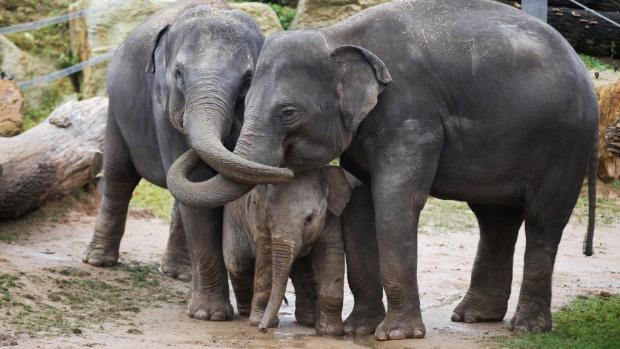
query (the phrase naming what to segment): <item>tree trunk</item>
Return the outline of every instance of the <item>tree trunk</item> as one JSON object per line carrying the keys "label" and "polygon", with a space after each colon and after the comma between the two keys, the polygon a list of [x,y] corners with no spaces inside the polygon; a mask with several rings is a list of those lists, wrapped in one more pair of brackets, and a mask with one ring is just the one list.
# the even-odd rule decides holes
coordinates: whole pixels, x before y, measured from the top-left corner
{"label": "tree trunk", "polygon": [[[620,147],[620,127],[618,118],[620,115],[620,81],[611,81],[599,82],[595,81],[596,92],[599,103],[600,116],[599,129],[599,136],[600,158],[598,176],[604,180],[620,179]],[[612,129],[611,135],[607,130]],[[608,139],[605,143],[606,134]]]}
{"label": "tree trunk", "polygon": [[[586,10],[566,7],[557,7],[551,6],[549,9],[547,22],[565,37],[573,47],[578,52],[596,56],[615,57],[620,56],[620,36],[618,33],[619,28]],[[620,23],[620,0],[597,2],[595,7],[592,3],[594,9],[598,9],[601,14],[615,21]],[[516,1],[504,0],[498,0],[498,1],[515,7],[520,8],[520,3]],[[550,1],[550,4],[568,2],[559,0],[557,1]]]}
{"label": "tree trunk", "polygon": [[15,218],[41,205],[46,199],[55,197],[83,186],[93,179],[101,171],[104,134],[107,115],[107,98],[98,97],[87,100],[67,103],[59,107],[43,122],[27,132],[11,138],[0,138],[0,219]]}

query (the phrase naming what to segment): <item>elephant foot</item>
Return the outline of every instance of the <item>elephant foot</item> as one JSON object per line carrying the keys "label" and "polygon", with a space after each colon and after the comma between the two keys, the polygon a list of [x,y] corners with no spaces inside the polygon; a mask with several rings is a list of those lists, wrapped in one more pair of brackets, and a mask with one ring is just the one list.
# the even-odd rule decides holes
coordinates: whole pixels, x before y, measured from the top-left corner
{"label": "elephant foot", "polygon": [[552,323],[550,309],[548,308],[542,311],[540,310],[530,309],[522,307],[518,307],[516,314],[512,318],[508,327],[510,331],[525,332],[549,332],[552,328]]}
{"label": "elephant foot", "polygon": [[183,281],[190,281],[192,276],[191,275],[191,267],[189,259],[187,254],[183,254],[178,251],[173,251],[167,250],[162,259],[160,267],[160,271],[167,276],[173,278]]}
{"label": "elephant foot", "polygon": [[419,311],[405,311],[401,312],[389,311],[385,318],[377,327],[375,334],[375,339],[380,341],[405,339],[410,338],[424,338],[426,330]]}
{"label": "elephant foot", "polygon": [[296,308],[295,313],[295,317],[297,322],[302,325],[306,326],[311,327],[315,326],[315,313],[314,309],[302,309]]}
{"label": "elephant foot", "polygon": [[384,306],[382,302],[372,307],[364,306],[364,307],[355,305],[353,310],[344,323],[344,333],[352,335],[368,335],[373,333],[379,324],[384,319],[386,314]]}
{"label": "elephant foot", "polygon": [[250,316],[251,314],[251,303],[244,303],[237,300],[237,309],[240,316]]}
{"label": "elephant foot", "polygon": [[318,311],[318,318],[315,327],[316,333],[321,336],[342,336],[344,332],[344,328],[340,312],[335,313],[330,316],[326,313],[322,311]]}
{"label": "elephant foot", "polygon": [[[260,323],[264,314],[264,310],[260,311],[254,309],[250,315],[249,321],[251,326],[258,326]],[[279,319],[277,316],[272,319],[271,320],[268,325],[267,328],[277,328],[279,324]]]}
{"label": "elephant foot", "polygon": [[188,313],[190,317],[199,320],[222,321],[232,320],[234,313],[232,306],[228,300],[217,301],[209,300],[210,297],[196,293],[198,292],[192,292],[188,307]]}
{"label": "elephant foot", "polygon": [[454,322],[461,322],[470,323],[481,322],[502,321],[507,310],[507,303],[508,297],[500,297],[480,294],[480,293],[472,291],[468,291],[464,298],[454,310],[451,319]]}
{"label": "elephant foot", "polygon": [[99,267],[108,267],[116,265],[118,261],[119,257],[118,245],[99,241],[95,239],[93,239],[87,248],[83,256],[82,261],[91,265]]}

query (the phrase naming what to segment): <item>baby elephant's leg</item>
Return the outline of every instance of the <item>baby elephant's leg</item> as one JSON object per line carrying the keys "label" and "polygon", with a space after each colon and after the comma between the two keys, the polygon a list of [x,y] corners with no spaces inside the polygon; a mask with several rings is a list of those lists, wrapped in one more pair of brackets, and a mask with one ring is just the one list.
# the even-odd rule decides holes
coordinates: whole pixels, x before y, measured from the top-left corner
{"label": "baby elephant's leg", "polygon": [[296,261],[293,265],[291,272],[291,279],[294,286],[296,299],[295,300],[295,315],[297,322],[303,325],[311,327],[315,325],[316,313],[316,286],[312,270],[311,259],[304,257]]}
{"label": "baby elephant's leg", "polygon": [[312,256],[313,264],[313,271],[315,275],[317,287],[317,313],[315,325],[315,329],[319,335],[330,335],[334,336],[343,334],[343,324],[341,315],[343,306],[344,266],[344,247],[339,217],[331,216],[328,221],[325,230],[318,243],[313,249]]}

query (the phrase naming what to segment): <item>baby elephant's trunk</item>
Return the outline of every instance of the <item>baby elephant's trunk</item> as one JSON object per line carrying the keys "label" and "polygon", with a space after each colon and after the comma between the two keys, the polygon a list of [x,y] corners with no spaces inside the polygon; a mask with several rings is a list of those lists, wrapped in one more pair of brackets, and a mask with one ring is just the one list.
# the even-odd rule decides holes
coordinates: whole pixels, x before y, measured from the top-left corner
{"label": "baby elephant's trunk", "polygon": [[272,281],[270,298],[266,309],[259,325],[260,332],[266,332],[268,327],[274,323],[284,297],[287,283],[293,262],[298,252],[297,242],[284,238],[286,239],[274,239],[272,246]]}

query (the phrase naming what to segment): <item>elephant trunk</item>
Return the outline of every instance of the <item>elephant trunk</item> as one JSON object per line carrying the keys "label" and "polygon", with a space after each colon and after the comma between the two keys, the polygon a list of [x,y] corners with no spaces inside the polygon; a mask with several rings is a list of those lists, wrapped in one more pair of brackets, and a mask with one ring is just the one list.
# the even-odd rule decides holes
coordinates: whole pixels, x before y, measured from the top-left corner
{"label": "elephant trunk", "polygon": [[[191,142],[193,149],[178,159],[168,171],[167,184],[170,191],[177,200],[184,204],[195,207],[214,207],[221,206],[240,197],[252,189],[255,184],[280,183],[286,182],[293,177],[293,172],[287,168],[272,167],[279,164],[283,156],[275,139],[267,132],[260,131],[252,125],[244,124],[234,152],[231,152],[222,145],[221,138],[230,127],[221,122],[217,131],[218,124],[208,124],[204,122],[197,122],[199,126],[195,127],[193,121],[188,120],[187,125]],[[199,183],[191,182],[188,177],[200,162],[191,154],[194,150],[202,160],[204,160],[220,173],[208,181]]]}
{"label": "elephant trunk", "polygon": [[227,83],[225,79],[218,79],[210,77],[188,91],[188,101],[184,121],[191,147],[201,159],[227,178],[243,183],[250,183],[255,184],[262,183],[287,182],[292,176],[289,170],[276,167],[266,166],[262,164],[250,161],[231,152],[224,146],[223,139],[229,133],[233,118],[233,111],[237,97],[236,91],[240,88],[234,84]]}
{"label": "elephant trunk", "polygon": [[258,328],[262,332],[266,332],[270,324],[274,322],[283,300],[289,276],[293,262],[298,254],[299,248],[297,243],[290,239],[289,238],[274,239],[272,246],[272,280],[271,291],[269,301]]}

